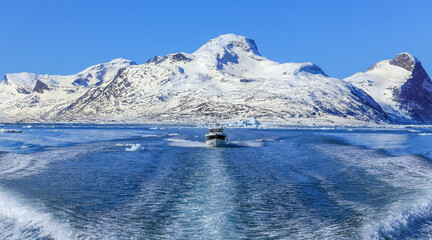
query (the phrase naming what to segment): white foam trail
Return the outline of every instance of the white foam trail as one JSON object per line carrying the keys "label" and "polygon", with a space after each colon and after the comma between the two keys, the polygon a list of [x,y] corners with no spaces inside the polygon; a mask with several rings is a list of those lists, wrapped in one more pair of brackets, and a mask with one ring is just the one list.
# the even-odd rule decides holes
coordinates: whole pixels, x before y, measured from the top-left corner
{"label": "white foam trail", "polygon": [[[430,167],[429,162],[424,161],[424,159],[420,157],[412,155],[406,156],[391,156],[385,155],[375,150],[368,150],[353,146],[336,146],[329,144],[316,145],[315,147],[327,155],[331,156],[342,161],[346,164],[358,166],[362,168],[370,174],[394,187],[402,187],[412,189],[424,190],[426,186],[432,190],[432,175],[430,175]],[[398,178],[401,181],[393,181]]]}
{"label": "white foam trail", "polygon": [[0,158],[0,178],[7,179],[11,179],[23,177],[35,174],[36,173],[42,171],[46,169],[49,162],[49,160],[45,158],[37,158],[33,155],[20,154],[14,153],[8,153]]}
{"label": "white foam trail", "polygon": [[30,205],[28,204],[17,196],[5,190],[4,188],[0,187],[0,227],[3,237],[7,237],[9,239],[30,239],[51,238],[60,240],[67,239],[74,239],[74,233],[69,224],[65,221],[59,220],[45,210],[43,206],[34,204]]}
{"label": "white foam trail", "polygon": [[326,144],[315,146],[316,150],[317,149],[333,158],[342,161],[345,165],[359,167],[378,180],[403,191],[396,200],[383,205],[378,208],[375,206],[368,206],[362,211],[366,216],[363,225],[360,229],[360,233],[363,239],[379,239],[387,235],[391,236],[398,235],[411,230],[414,225],[423,222],[432,218],[432,179],[430,163],[421,157],[409,155],[410,156],[389,156],[381,153],[375,150],[368,150],[353,146],[345,146]]}
{"label": "white foam trail", "polygon": [[[167,141],[171,142],[167,144],[170,146],[183,147],[197,147],[199,148],[204,147],[208,147],[205,143],[204,141],[195,141],[180,139],[174,139],[168,138]],[[230,142],[225,146],[228,147],[260,147],[264,146],[264,141],[256,140],[248,140],[246,141],[236,141]]]}
{"label": "white foam trail", "polygon": [[36,174],[47,169],[50,163],[56,161],[61,161],[73,158],[80,154],[85,154],[92,151],[97,151],[104,146],[102,145],[98,145],[96,146],[88,144],[86,145],[80,145],[62,148],[51,148],[41,152],[25,154],[13,153],[6,153],[0,156],[0,179],[15,179]]}
{"label": "white foam trail", "polygon": [[161,135],[151,134],[147,134],[140,136],[143,138],[157,137],[161,137]]}
{"label": "white foam trail", "polygon": [[[127,139],[134,138],[138,138],[146,134],[155,134],[147,131],[134,131],[125,129],[123,130],[112,130],[106,129],[103,131],[100,129],[46,129],[39,128],[37,129],[29,129],[15,130],[20,131],[24,133],[8,134],[0,134],[0,140],[4,140],[8,143],[24,142],[26,144],[31,145],[51,147],[57,147],[68,146],[71,144],[91,144],[100,141],[106,142],[106,141]],[[6,151],[11,151],[10,147],[5,147]],[[13,130],[11,128],[7,131]],[[1,133],[4,130],[0,130]]]}
{"label": "white foam trail", "polygon": [[[430,218],[432,211],[432,199],[430,198],[419,197],[418,199],[412,199],[411,201],[397,202],[390,205],[386,210],[385,214],[375,219],[373,219],[362,226],[361,230],[362,238],[365,239],[380,239],[387,235],[391,236],[398,235],[409,230],[411,226],[426,221]],[[430,196],[431,193],[427,194]]]}
{"label": "white foam trail", "polygon": [[431,136],[432,134],[432,133],[419,133],[418,136]]}
{"label": "white foam trail", "polygon": [[222,162],[223,157],[217,152],[209,156],[203,156],[208,160],[203,160],[202,165],[196,168],[190,182],[187,183],[190,185],[189,191],[180,198],[174,207],[179,211],[175,211],[176,215],[171,218],[166,224],[165,231],[168,236],[163,237],[170,239],[196,238],[209,239],[238,239],[235,227],[230,221],[229,217],[234,210],[234,202],[233,198],[235,190],[234,182],[227,173],[227,166]]}
{"label": "white foam trail", "polygon": [[410,132],[422,132],[420,130],[416,130],[411,129],[406,131]]}
{"label": "white foam trail", "polygon": [[170,146],[183,147],[207,147],[207,145],[202,141],[193,141],[181,139],[167,139],[166,140],[171,142],[167,144]]}
{"label": "white foam trail", "polygon": [[139,151],[143,149],[144,148],[140,145],[142,144],[129,144],[127,145],[131,147],[129,148],[124,149],[127,151]]}
{"label": "white foam trail", "polygon": [[0,129],[0,133],[22,133],[22,131],[21,130],[11,129]]}
{"label": "white foam trail", "polygon": [[264,141],[254,140],[248,140],[246,141],[236,141],[230,142],[228,146],[237,147],[260,147],[264,146]]}

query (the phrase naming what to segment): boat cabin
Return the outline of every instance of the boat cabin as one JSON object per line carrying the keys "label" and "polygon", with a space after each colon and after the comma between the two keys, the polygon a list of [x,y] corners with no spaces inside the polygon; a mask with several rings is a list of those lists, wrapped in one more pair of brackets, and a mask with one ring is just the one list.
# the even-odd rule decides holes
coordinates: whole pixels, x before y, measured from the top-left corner
{"label": "boat cabin", "polygon": [[223,128],[222,127],[219,127],[215,128],[209,128],[208,133],[223,133]]}

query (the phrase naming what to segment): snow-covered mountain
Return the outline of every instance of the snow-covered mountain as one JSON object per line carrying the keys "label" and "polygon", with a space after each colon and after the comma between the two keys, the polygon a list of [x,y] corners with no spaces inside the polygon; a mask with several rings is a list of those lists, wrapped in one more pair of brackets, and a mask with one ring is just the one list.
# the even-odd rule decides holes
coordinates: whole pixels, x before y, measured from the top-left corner
{"label": "snow-covered mountain", "polygon": [[373,65],[365,72],[361,73],[357,73],[352,76],[345,79],[347,81],[362,89],[375,99],[375,100],[392,119],[397,122],[416,123],[432,123],[432,84],[431,80],[419,61],[415,57],[408,53],[401,53],[393,59],[381,61]]}
{"label": "snow-covered mountain", "polygon": [[90,67],[74,75],[63,76],[59,75],[38,75],[31,73],[25,73],[6,74],[4,78],[0,83],[0,111],[2,112],[0,120],[9,122],[24,121],[51,121],[45,116],[49,112],[56,111],[57,108],[61,108],[83,95],[87,91],[108,81],[112,81],[121,68],[135,64],[135,62],[119,58],[107,63],[98,64]]}
{"label": "snow-covered mountain", "polygon": [[109,83],[92,88],[76,101],[53,115],[49,118],[60,121],[84,121],[88,119],[111,121],[161,122],[168,123],[208,122],[214,119],[221,120],[255,117],[265,122],[301,124],[316,123],[333,123],[368,121],[381,121],[387,119],[379,105],[363,91],[340,79],[330,78],[317,66],[311,63],[278,63],[261,56],[254,41],[245,37],[229,34],[211,40],[195,52],[191,54],[184,53],[170,54],[164,57],[156,56],[145,64],[126,67],[120,70],[116,78]]}
{"label": "snow-covered mountain", "polygon": [[[192,54],[180,53],[154,57],[144,64],[138,65],[131,61],[120,59],[91,67],[75,75],[65,76],[37,75],[28,73],[8,74],[0,84],[0,108],[6,121],[67,122],[121,122],[154,123],[204,123],[215,120],[220,121],[228,121],[254,117],[263,123],[296,124],[335,124],[377,122],[390,122],[387,112],[397,116],[398,108],[392,113],[380,99],[381,106],[372,97],[374,92],[355,81],[347,81],[327,76],[319,67],[311,63],[279,63],[261,56],[254,41],[244,37],[228,33],[211,40]],[[399,77],[401,73],[393,73]],[[418,65],[414,63],[413,70]]]}

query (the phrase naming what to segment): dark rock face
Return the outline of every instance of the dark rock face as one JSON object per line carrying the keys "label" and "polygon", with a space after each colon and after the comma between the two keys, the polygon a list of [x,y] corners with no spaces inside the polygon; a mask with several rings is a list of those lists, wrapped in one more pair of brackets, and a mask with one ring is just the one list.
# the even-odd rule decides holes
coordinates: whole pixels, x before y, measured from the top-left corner
{"label": "dark rock face", "polygon": [[161,56],[157,56],[153,57],[153,58],[148,60],[146,63],[155,63],[156,64],[160,62],[162,58]]}
{"label": "dark rock face", "polygon": [[146,63],[153,63],[157,64],[165,61],[169,59],[170,59],[175,62],[182,61],[188,62],[192,60],[184,55],[185,54],[180,53],[176,53],[178,54],[168,55],[163,57],[159,56],[155,56],[154,58],[148,60]]}
{"label": "dark rock face", "polygon": [[254,40],[253,39],[249,39],[247,38],[246,40],[250,47],[251,51],[258,55],[260,55],[259,50],[258,52],[258,48]]}
{"label": "dark rock face", "polygon": [[32,93],[28,90],[24,88],[17,88],[17,92],[20,93],[25,94],[29,94]]}
{"label": "dark rock face", "polygon": [[34,90],[33,88],[33,92],[42,93],[45,91],[43,90],[50,90],[46,84],[39,80],[38,80],[35,85]]}
{"label": "dark rock face", "polygon": [[84,86],[88,86],[88,84],[89,80],[85,78],[80,78],[76,79],[73,83],[73,85],[76,85],[74,86],[79,85]]}
{"label": "dark rock face", "polygon": [[253,82],[256,80],[250,79],[240,79],[239,81],[244,83],[248,83]]}
{"label": "dark rock face", "polygon": [[243,51],[248,52],[252,52],[257,55],[260,55],[256,44],[254,40],[246,38],[245,41],[246,42],[241,42],[235,41],[231,42],[225,46],[227,48],[225,49],[231,50],[235,47],[241,48]]}
{"label": "dark rock face", "polygon": [[422,64],[413,56],[407,53],[402,53],[388,62],[392,65],[400,67],[412,73],[410,78],[399,88],[393,89],[393,99],[401,104],[401,108],[407,110],[415,123],[432,123],[432,81],[422,66]]}
{"label": "dark rock face", "polygon": [[[432,123],[432,83],[430,78],[422,66],[420,62],[416,62],[413,67],[412,75],[401,88],[400,93],[400,100],[404,108],[408,110],[412,116],[415,121],[427,123]],[[403,66],[410,66],[405,64]]]}
{"label": "dark rock face", "polygon": [[310,66],[304,66],[299,69],[299,71],[310,72],[308,73],[316,74],[320,74],[324,76],[328,77],[321,68],[314,64]]}
{"label": "dark rock face", "polygon": [[104,87],[100,87],[92,88],[79,98],[75,102],[64,108],[57,113],[56,119],[62,119],[63,116],[70,119],[74,119],[74,115],[78,114],[86,108],[90,106],[95,108],[96,112],[103,111],[104,105],[99,103],[105,101],[114,105],[119,103],[114,101],[122,92],[126,92],[125,89],[129,88],[131,84],[122,74],[125,71],[126,67],[125,68],[121,68],[117,74],[114,78],[108,85]]}
{"label": "dark rock face", "polygon": [[[403,68],[408,71],[413,71],[414,69],[415,64],[420,62],[415,58],[415,57],[407,53],[401,53],[396,56],[396,57],[389,61],[390,64],[396,66]],[[378,64],[375,64],[373,65],[367,69],[369,71],[374,69],[377,65]]]}
{"label": "dark rock face", "polygon": [[217,55],[217,68],[218,70],[222,70],[223,69],[223,65],[227,65],[229,63],[233,63],[238,64],[238,60],[239,58],[235,53],[231,53],[225,50],[224,54],[221,58],[220,54]]}
{"label": "dark rock face", "polygon": [[[404,82],[402,86],[395,86],[391,88],[387,88],[392,92],[391,100],[400,104],[400,109],[394,109],[398,111],[402,110],[403,112],[408,113],[408,116],[400,116],[391,113],[387,113],[392,122],[402,124],[432,124],[432,81],[422,66],[421,62],[409,53],[401,53],[387,63],[391,65],[402,68],[410,72],[411,74],[408,79]],[[370,67],[368,71],[372,70],[381,64],[380,62]]]}
{"label": "dark rock face", "polygon": [[180,53],[178,53],[173,55],[172,54],[172,59],[175,61],[189,61],[192,60],[188,58],[184,55]]}
{"label": "dark rock face", "polygon": [[400,54],[389,62],[392,65],[398,66],[403,68],[409,71],[413,71],[417,62],[420,63],[413,57],[406,53],[402,53]]}

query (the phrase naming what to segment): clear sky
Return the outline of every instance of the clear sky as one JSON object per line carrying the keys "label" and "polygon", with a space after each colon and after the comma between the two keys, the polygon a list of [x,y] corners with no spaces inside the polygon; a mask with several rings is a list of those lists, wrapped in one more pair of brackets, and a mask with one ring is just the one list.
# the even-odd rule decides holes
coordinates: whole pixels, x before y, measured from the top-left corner
{"label": "clear sky", "polygon": [[408,52],[416,56],[422,63],[428,73],[432,76],[432,1],[426,0],[357,1],[345,0],[338,1],[326,0],[245,1],[225,0],[211,1],[165,0],[153,1],[129,0],[121,1],[75,0],[71,1],[51,0],[0,0],[0,74],[19,72],[33,72],[39,74],[74,74],[92,65],[120,57],[143,63],[153,56],[179,52],[192,53],[210,39],[226,33],[232,33],[255,39],[261,54],[266,57],[279,62],[312,62],[319,65],[329,76],[343,78],[366,69],[377,61],[394,58],[399,52]]}

